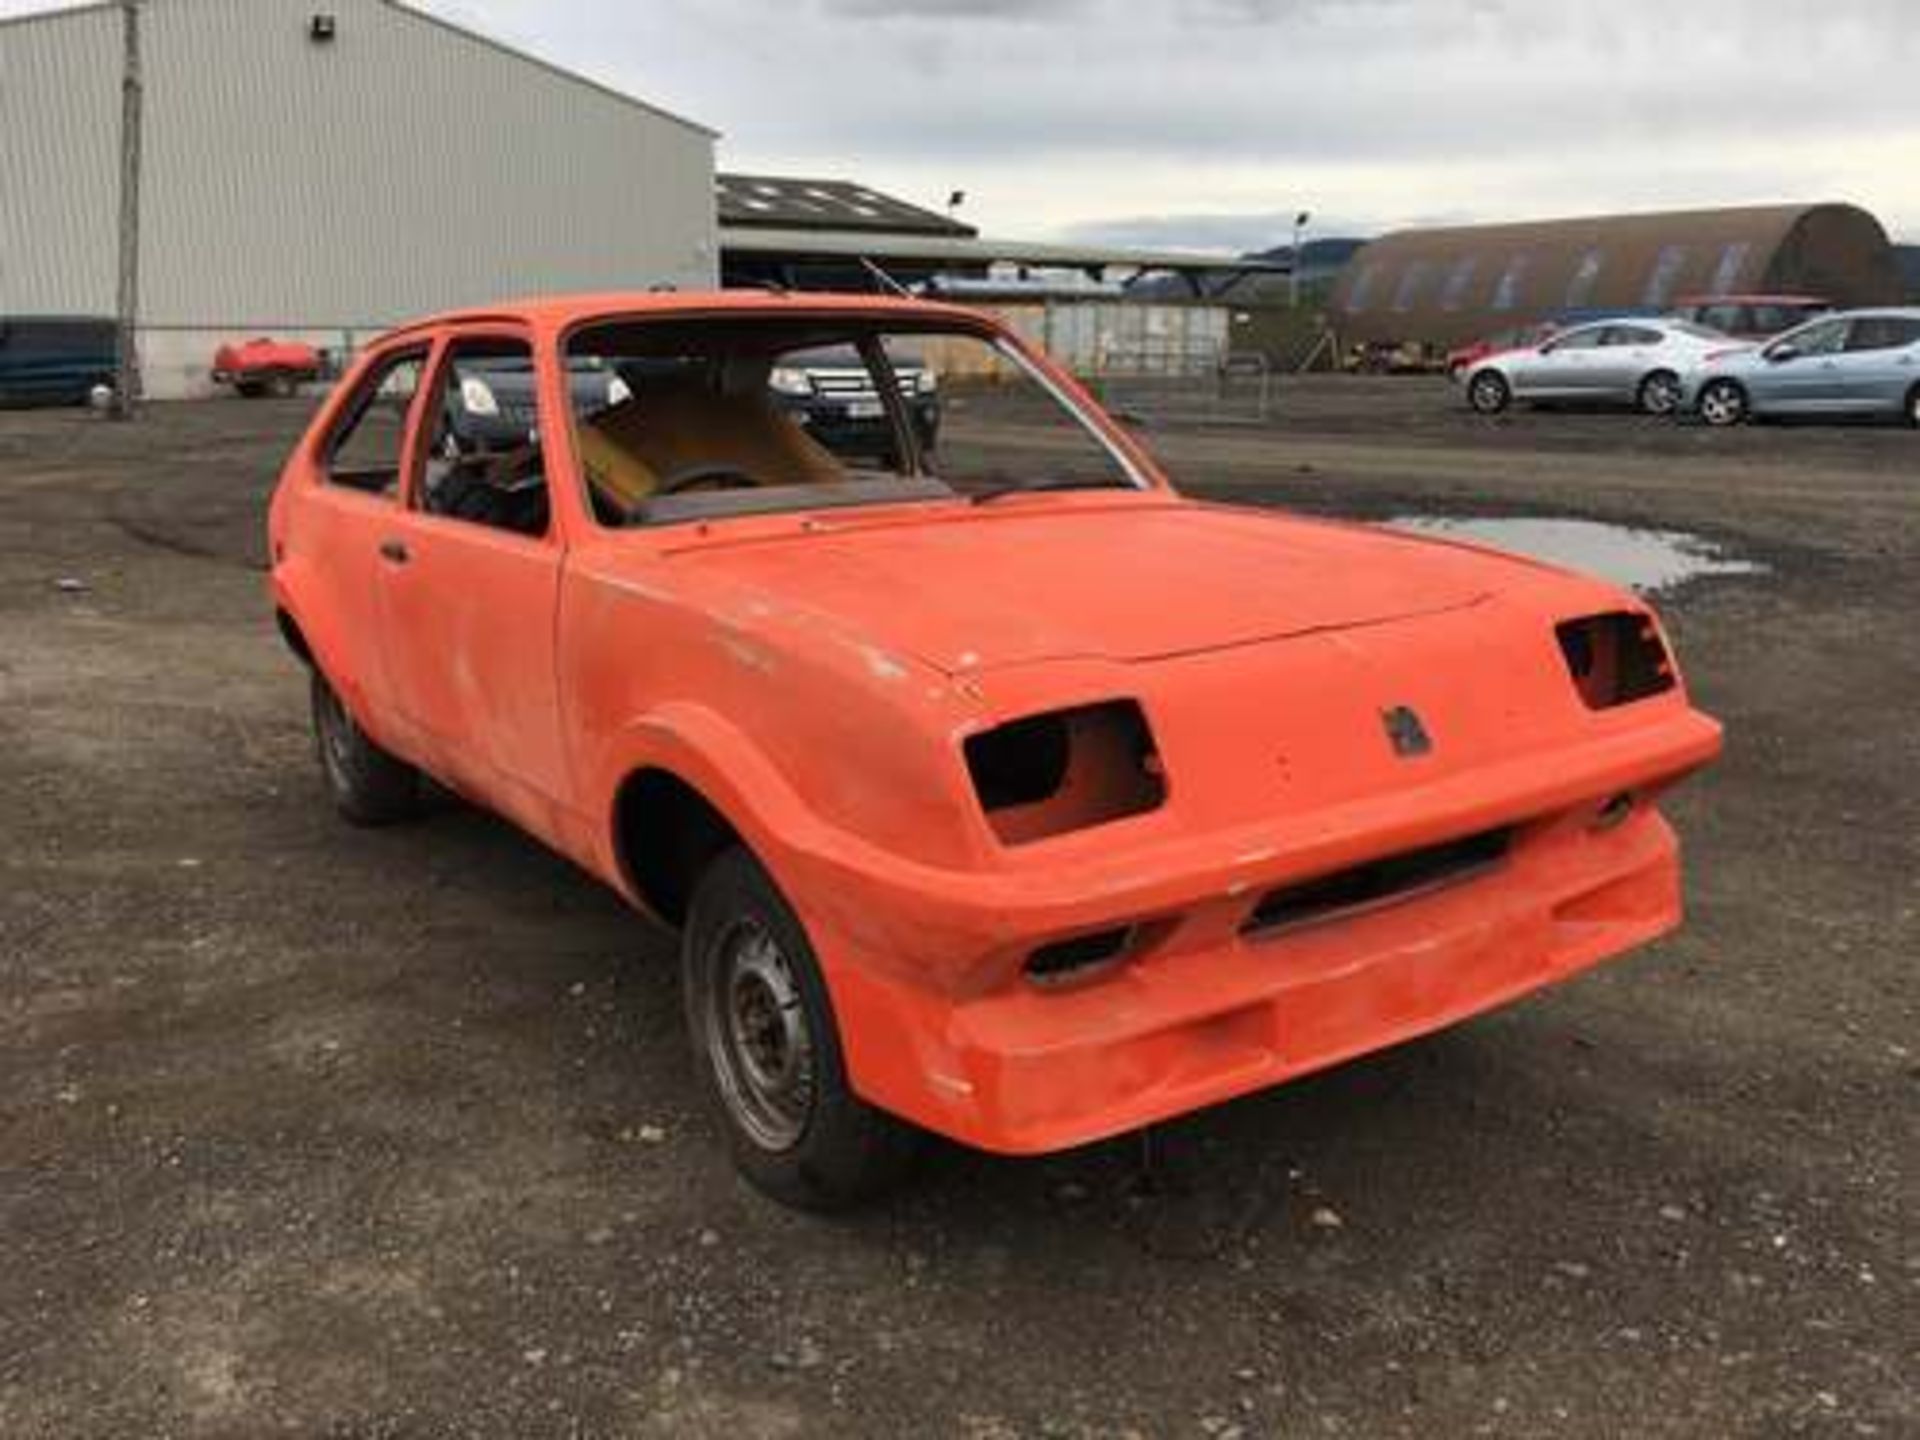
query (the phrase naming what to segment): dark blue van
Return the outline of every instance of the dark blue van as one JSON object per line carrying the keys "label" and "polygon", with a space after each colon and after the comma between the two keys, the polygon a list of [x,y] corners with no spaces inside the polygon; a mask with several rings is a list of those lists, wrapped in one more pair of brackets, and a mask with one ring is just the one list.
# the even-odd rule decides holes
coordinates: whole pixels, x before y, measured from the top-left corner
{"label": "dark blue van", "polygon": [[87,317],[0,316],[0,406],[85,404],[96,385],[113,385],[116,372],[116,323],[110,319]]}

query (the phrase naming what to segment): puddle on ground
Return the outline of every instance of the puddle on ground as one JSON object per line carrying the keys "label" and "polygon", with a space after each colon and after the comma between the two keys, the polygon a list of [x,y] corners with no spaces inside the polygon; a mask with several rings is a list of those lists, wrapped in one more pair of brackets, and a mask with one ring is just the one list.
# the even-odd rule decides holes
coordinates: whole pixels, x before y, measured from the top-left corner
{"label": "puddle on ground", "polygon": [[1420,534],[1482,543],[1602,578],[1649,595],[1695,578],[1765,573],[1766,566],[1736,557],[1714,542],[1683,532],[1641,529],[1577,519],[1405,516],[1388,520],[1387,525]]}

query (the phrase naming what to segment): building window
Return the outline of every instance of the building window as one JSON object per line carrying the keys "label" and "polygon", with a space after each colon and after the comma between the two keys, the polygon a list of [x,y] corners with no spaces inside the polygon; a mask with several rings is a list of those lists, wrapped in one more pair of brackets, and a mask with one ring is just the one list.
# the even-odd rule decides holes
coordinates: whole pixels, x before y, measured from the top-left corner
{"label": "building window", "polygon": [[1586,251],[1579,262],[1567,292],[1566,304],[1569,309],[1579,309],[1589,306],[1604,264],[1604,253],[1597,248]]}
{"label": "building window", "polygon": [[1712,294],[1732,293],[1741,276],[1752,247],[1749,242],[1736,242],[1725,246],[1713,275]]}
{"label": "building window", "polygon": [[1415,260],[1408,263],[1402,274],[1394,296],[1393,305],[1394,312],[1405,313],[1412,309],[1418,300],[1432,271],[1432,264],[1425,260]]}
{"label": "building window", "polygon": [[1520,302],[1521,292],[1530,264],[1530,257],[1523,252],[1510,258],[1496,285],[1491,308],[1496,311],[1511,311]]}
{"label": "building window", "polygon": [[1671,245],[1661,248],[1641,299],[1644,306],[1658,308],[1666,305],[1687,259],[1687,250],[1685,246]]}
{"label": "building window", "polygon": [[1369,294],[1378,281],[1382,267],[1377,261],[1363,266],[1359,271],[1349,291],[1344,307],[1348,313],[1359,314],[1366,308]]}
{"label": "building window", "polygon": [[1443,285],[1440,304],[1442,309],[1448,311],[1457,311],[1463,308],[1466,294],[1478,268],[1478,256],[1470,256],[1460,260],[1453,265]]}

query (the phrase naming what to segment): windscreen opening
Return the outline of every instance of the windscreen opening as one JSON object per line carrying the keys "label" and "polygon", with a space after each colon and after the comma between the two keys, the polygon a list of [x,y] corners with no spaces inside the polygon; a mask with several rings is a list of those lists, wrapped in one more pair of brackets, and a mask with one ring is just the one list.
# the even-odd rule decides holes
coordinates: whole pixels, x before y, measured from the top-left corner
{"label": "windscreen opening", "polygon": [[575,388],[573,419],[584,484],[597,519],[613,527],[656,525],[823,508],[963,500],[1031,489],[1139,487],[1130,464],[1082,410],[1012,348],[986,333],[954,327],[888,325],[860,319],[756,316],[621,322],[585,327],[568,343],[569,370],[596,377],[593,385]]}

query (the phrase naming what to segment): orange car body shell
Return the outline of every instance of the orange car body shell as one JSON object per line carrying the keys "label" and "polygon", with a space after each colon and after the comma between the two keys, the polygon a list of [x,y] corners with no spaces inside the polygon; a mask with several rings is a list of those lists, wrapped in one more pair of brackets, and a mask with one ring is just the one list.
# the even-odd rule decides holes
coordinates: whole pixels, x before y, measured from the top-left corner
{"label": "orange car body shell", "polygon": [[[553,512],[547,535],[526,538],[424,513],[411,501],[424,440],[409,440],[398,498],[326,484],[324,443],[368,365],[411,346],[432,366],[455,336],[522,335],[534,349],[543,417],[571,415],[561,356],[572,328],[602,318],[828,314],[958,326],[1018,346],[988,319],[958,308],[875,298],[729,294],[572,297],[442,317],[383,338],[349,375],[287,465],[269,520],[274,604],[363,727],[384,746],[523,827],[643,906],[615,821],[622,786],[645,771],[670,773],[718,809],[777,880],[818,951],[854,1091],[913,1122],[986,1150],[1028,1154],[1087,1142],[1264,1087],[1480,1013],[1669,931],[1681,917],[1678,847],[1656,798],[1719,751],[1720,729],[1690,705],[1683,685],[1615,709],[1591,710],[1572,686],[1554,626],[1591,614],[1645,609],[1608,585],[1475,547],[1191,501],[1058,368],[1027,352],[1145,481],[1145,488],[778,514],[613,531],[595,521],[580,485],[570,422],[542,425]],[[1166,772],[1166,802],[1147,812],[1020,846],[1000,842],[961,759],[965,738],[1026,715],[1117,698],[1139,702]],[[1497,828],[1512,837],[1501,862],[1458,882],[1267,935],[1246,930],[1260,897],[1293,883]],[[1036,947],[1122,924],[1151,939],[1136,955],[1078,986],[1038,987],[1024,969]],[[1429,753],[1398,755],[1381,723],[1390,707],[1412,707],[1432,734]]]}

